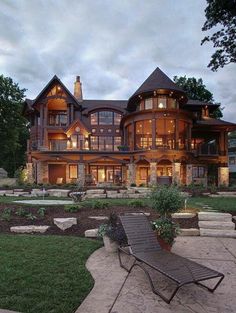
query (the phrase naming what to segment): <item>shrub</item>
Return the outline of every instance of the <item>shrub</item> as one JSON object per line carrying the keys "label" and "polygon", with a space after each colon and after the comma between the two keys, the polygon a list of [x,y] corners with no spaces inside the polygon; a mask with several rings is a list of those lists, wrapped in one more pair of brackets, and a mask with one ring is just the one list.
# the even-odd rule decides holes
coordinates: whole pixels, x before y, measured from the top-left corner
{"label": "shrub", "polygon": [[143,201],[138,199],[133,199],[135,200],[130,200],[128,203],[129,206],[134,207],[140,207],[138,208],[144,207],[144,205]]}
{"label": "shrub", "polygon": [[174,240],[178,234],[179,232],[179,226],[170,220],[170,219],[163,217],[157,220],[152,223],[153,227],[156,231],[158,236],[168,244],[171,245],[173,244]]}
{"label": "shrub", "polygon": [[28,213],[25,209],[20,207],[21,208],[18,208],[15,212],[16,215],[22,217],[26,217]]}
{"label": "shrub", "polygon": [[67,205],[64,207],[64,211],[66,212],[75,213],[80,211],[82,207],[83,206],[81,206],[77,204],[70,204],[72,205]]}
{"label": "shrub", "polygon": [[32,221],[37,219],[37,217],[30,212],[30,213],[27,214],[26,217],[28,220],[32,220]]}
{"label": "shrub", "polygon": [[182,208],[183,208],[184,202],[184,198],[181,194],[178,188],[172,185],[171,186],[167,186],[163,185],[165,186],[158,186],[153,189],[150,196],[150,201],[151,207],[161,215],[166,217],[171,215],[169,214],[177,212]]}
{"label": "shrub", "polygon": [[190,191],[193,197],[198,197],[198,196],[202,195],[202,193],[206,192],[206,187],[202,184],[197,184],[193,183],[189,185],[187,189]]}
{"label": "shrub", "polygon": [[8,221],[10,221],[12,212],[12,209],[10,208],[5,208],[2,213],[1,216],[2,219]]}
{"label": "shrub", "polygon": [[92,209],[105,209],[109,207],[109,202],[101,200],[96,200],[92,202],[91,205]]}
{"label": "shrub", "polygon": [[37,214],[41,217],[43,218],[45,216],[46,212],[46,208],[42,208],[44,207],[40,208],[37,210]]}
{"label": "shrub", "polygon": [[142,183],[138,185],[140,186],[138,187],[146,187],[146,184]]}
{"label": "shrub", "polygon": [[130,186],[132,187],[136,187],[136,183],[131,183]]}

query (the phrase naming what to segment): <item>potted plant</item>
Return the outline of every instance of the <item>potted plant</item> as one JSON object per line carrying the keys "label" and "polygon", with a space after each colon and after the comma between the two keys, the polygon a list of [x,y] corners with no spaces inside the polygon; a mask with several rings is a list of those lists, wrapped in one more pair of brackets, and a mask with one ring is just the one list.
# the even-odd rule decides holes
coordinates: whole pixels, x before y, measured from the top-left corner
{"label": "potted plant", "polygon": [[153,222],[153,227],[157,234],[157,238],[161,246],[165,249],[170,250],[174,242],[174,240],[178,233],[179,228],[176,224],[172,222],[171,218],[171,214],[179,211],[183,207],[184,203],[184,198],[181,193],[177,187],[172,185],[171,186],[167,186],[158,186],[153,189],[150,196],[150,203],[152,208],[160,214],[160,218]]}
{"label": "potted plant", "polygon": [[107,223],[102,224],[99,226],[98,233],[98,237],[103,238],[104,246],[106,251],[109,252],[116,252],[118,248],[118,246],[127,242],[127,239],[122,226],[119,222],[118,216],[114,213],[111,213]]}

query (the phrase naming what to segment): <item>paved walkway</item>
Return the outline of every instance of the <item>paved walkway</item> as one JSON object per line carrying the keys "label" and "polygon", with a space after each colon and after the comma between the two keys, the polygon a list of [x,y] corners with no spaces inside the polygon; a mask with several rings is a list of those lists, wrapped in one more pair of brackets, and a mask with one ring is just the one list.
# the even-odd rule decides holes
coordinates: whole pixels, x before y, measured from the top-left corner
{"label": "paved walkway", "polygon": [[[236,306],[236,240],[227,238],[193,237],[179,237],[171,251],[189,258],[224,273],[226,277],[214,294],[211,293],[206,290],[195,285],[190,285],[182,287],[169,305],[162,300],[151,291],[148,281],[142,270],[136,267],[129,275],[119,267],[118,259],[116,254],[109,254],[102,248],[94,252],[87,262],[87,267],[95,279],[95,286],[89,295],[75,313],[151,313],[155,312],[164,313],[234,313]],[[168,293],[170,286],[159,274],[154,273],[156,280],[163,291]]]}

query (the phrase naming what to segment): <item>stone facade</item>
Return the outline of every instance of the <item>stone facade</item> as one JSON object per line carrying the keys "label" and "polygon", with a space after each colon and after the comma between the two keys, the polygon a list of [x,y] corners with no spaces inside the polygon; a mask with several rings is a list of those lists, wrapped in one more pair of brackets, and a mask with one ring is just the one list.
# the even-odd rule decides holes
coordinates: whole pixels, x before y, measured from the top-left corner
{"label": "stone facade", "polygon": [[228,186],[229,184],[229,168],[227,167],[219,167],[218,170],[218,186],[225,185],[223,186]]}
{"label": "stone facade", "polygon": [[79,163],[78,166],[78,184],[82,186],[84,185],[85,181],[85,164],[83,163]]}
{"label": "stone facade", "polygon": [[186,184],[187,186],[191,184],[193,182],[192,171],[192,166],[191,164],[187,164],[186,167]]}
{"label": "stone facade", "polygon": [[38,183],[43,183],[48,182],[48,166],[46,162],[38,162],[37,165],[37,179]]}
{"label": "stone facade", "polygon": [[150,185],[156,185],[157,181],[157,166],[156,162],[150,162]]}
{"label": "stone facade", "polygon": [[178,185],[180,185],[181,181],[181,177],[180,173],[181,167],[181,163],[177,162],[175,162],[174,164],[173,162],[172,169],[172,182]]}
{"label": "stone facade", "polygon": [[26,166],[26,179],[28,183],[32,183],[34,182],[33,171],[33,163],[27,163]]}
{"label": "stone facade", "polygon": [[128,164],[127,182],[127,184],[128,186],[132,184],[135,184],[136,182],[136,165],[133,163],[129,163],[131,164]]}

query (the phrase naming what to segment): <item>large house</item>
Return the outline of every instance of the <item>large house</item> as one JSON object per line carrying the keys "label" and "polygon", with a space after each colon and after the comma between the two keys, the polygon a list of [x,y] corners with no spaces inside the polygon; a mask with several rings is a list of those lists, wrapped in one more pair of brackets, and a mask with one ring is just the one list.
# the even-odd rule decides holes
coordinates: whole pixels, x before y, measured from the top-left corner
{"label": "large house", "polygon": [[109,185],[114,184],[139,185],[168,184],[172,182],[179,184],[188,185],[192,183],[205,184],[228,185],[229,179],[227,136],[228,132],[236,129],[236,125],[222,120],[213,118],[213,113],[219,105],[188,99],[184,91],[178,86],[157,67],[152,73],[128,100],[84,100],[82,94],[82,84],[78,75],[74,84],[74,95],[55,75],[34,100],[25,100],[24,114],[29,119],[31,127],[27,153],[28,157],[27,169],[29,182],[57,184],[75,182],[85,185]]}

